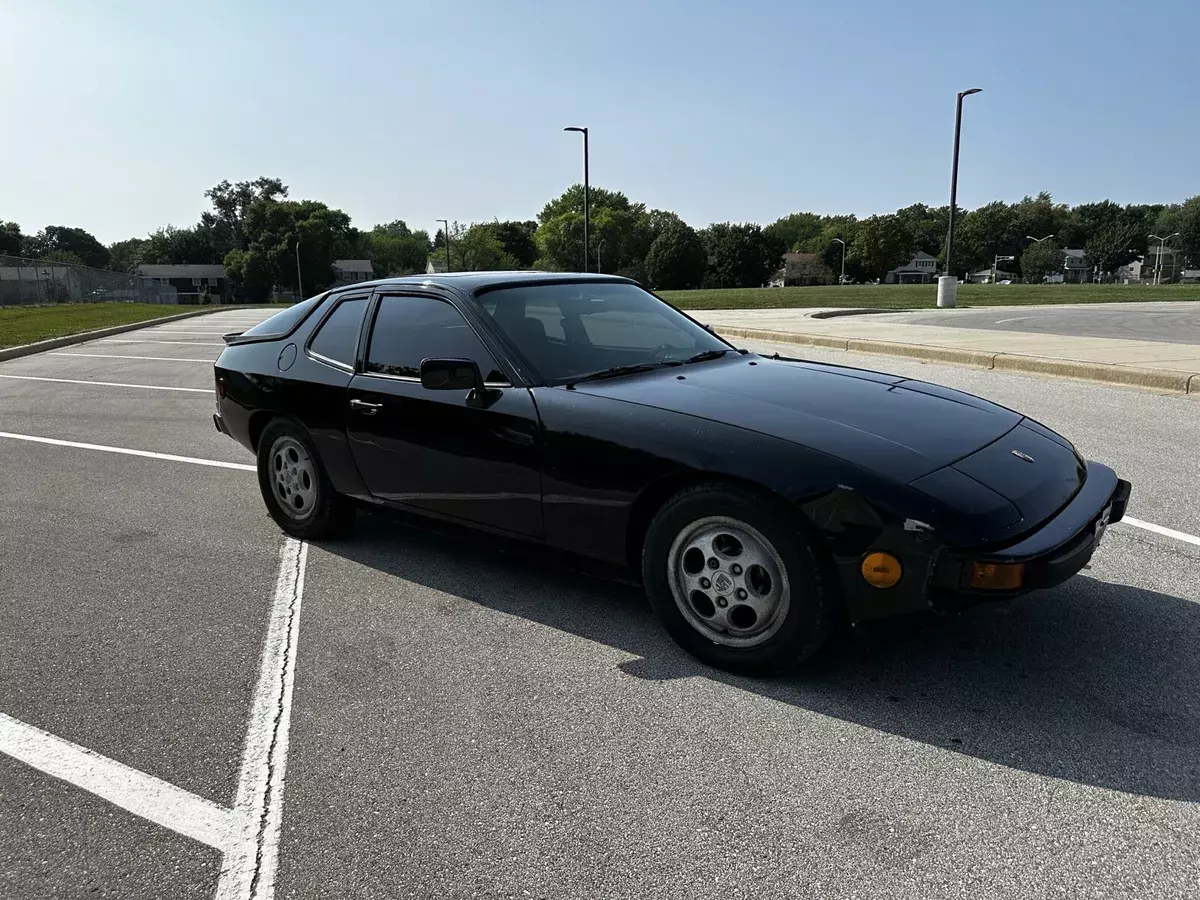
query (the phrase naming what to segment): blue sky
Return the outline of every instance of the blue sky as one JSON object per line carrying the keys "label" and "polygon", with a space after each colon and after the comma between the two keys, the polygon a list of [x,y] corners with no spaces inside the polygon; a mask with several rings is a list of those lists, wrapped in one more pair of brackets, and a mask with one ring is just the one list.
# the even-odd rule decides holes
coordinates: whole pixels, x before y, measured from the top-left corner
{"label": "blue sky", "polygon": [[725,220],[768,222],[791,211],[883,213],[914,202],[946,204],[955,91],[979,85],[985,92],[966,99],[959,200],[966,207],[1048,189],[1060,201],[1170,202],[1200,193],[1200,117],[1195,106],[1200,74],[1200,2],[1117,3],[1104,0],[1011,0],[1000,8],[980,2],[717,0],[610,0],[604,3],[460,0],[451,4],[374,0],[205,0],[0,0],[0,84],[5,85],[0,146],[0,219],[16,219],[28,233],[48,224],[79,225],[107,243],[167,224],[191,225],[206,206],[202,191],[223,178],[281,177],[296,198],[317,198],[347,211],[360,228],[397,218],[432,230],[441,216],[464,221],[534,217],[545,201],[581,177],[580,138],[560,131],[572,123],[591,127],[592,181],[655,207],[675,210],[694,226]]}

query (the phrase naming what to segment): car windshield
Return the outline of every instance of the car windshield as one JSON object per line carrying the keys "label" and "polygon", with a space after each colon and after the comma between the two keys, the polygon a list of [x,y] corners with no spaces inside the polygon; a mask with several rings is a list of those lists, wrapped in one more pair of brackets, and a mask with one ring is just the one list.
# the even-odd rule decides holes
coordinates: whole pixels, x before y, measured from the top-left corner
{"label": "car windshield", "polygon": [[731,346],[642,288],[630,283],[578,282],[497,289],[480,296],[481,305],[549,385],[565,384],[586,375],[618,367],[678,363],[709,351],[730,351]]}

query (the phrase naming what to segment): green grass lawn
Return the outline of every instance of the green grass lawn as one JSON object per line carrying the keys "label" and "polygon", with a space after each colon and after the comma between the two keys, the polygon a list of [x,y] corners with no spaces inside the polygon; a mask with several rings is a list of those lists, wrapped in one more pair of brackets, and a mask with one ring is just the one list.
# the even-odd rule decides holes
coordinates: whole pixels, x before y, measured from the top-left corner
{"label": "green grass lawn", "polygon": [[49,306],[0,308],[0,348],[26,344],[42,340],[119,325],[150,320],[189,311],[190,307],[171,304],[147,304],[123,302],[64,304]]}
{"label": "green grass lawn", "polygon": [[[695,310],[711,309],[825,307],[896,309],[932,307],[936,299],[936,285],[849,285],[844,286],[675,291],[661,292],[663,297],[680,308]],[[1185,300],[1200,300],[1200,285],[1166,285],[1157,287],[1137,285],[991,285],[967,284],[958,287],[958,305],[962,307]]]}

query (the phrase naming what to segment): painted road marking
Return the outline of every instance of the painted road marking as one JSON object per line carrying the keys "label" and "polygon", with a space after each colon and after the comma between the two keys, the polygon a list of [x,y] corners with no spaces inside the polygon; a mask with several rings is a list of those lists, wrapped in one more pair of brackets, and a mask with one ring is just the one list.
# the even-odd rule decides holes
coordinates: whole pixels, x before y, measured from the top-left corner
{"label": "painted road marking", "polygon": [[208,459],[198,458],[141,450],[80,442],[36,436],[4,432],[0,432],[0,438],[6,438],[66,447],[91,450],[177,462],[247,471],[256,471],[256,466]]}
{"label": "painted road marking", "polygon": [[73,785],[167,829],[220,850],[224,857],[214,900],[272,900],[277,869],[300,617],[308,549],[306,543],[287,537],[280,551],[280,562],[243,753],[234,808],[229,809],[42,730],[0,713],[0,751],[34,768]]}
{"label": "painted road marking", "polygon": [[1200,546],[1200,537],[1127,516],[1125,516],[1120,522],[1189,544]]}
{"label": "painted road marking", "polygon": [[998,320],[992,324],[1001,324],[1020,321],[1027,319],[1036,318],[1036,316],[1022,316],[1018,317],[1008,318]]}
{"label": "painted road marking", "polygon": [[233,826],[234,812],[168,783],[6,715],[0,712],[0,751],[42,772],[67,782],[165,828],[226,852],[235,833]]}
{"label": "painted road marking", "polygon": [[210,358],[203,359],[191,358],[170,358],[156,357],[104,354],[61,352],[54,352],[49,355],[111,359],[145,360],[156,361],[177,361],[200,362],[211,364],[215,361]]}
{"label": "painted road marking", "polygon": [[288,537],[280,551],[280,565],[261,662],[259,678],[250,715],[234,809],[241,831],[231,837],[214,900],[269,900],[273,898],[282,816],[296,655],[308,546],[304,543]]}
{"label": "painted road marking", "polygon": [[95,343],[134,344],[160,344],[175,345],[198,346],[225,346],[224,342],[185,341],[167,340],[129,339],[101,339]]}
{"label": "painted road marking", "polygon": [[55,378],[34,376],[0,374],[0,378],[85,385],[108,386],[170,391],[193,392],[212,394],[214,390],[207,388],[193,388],[135,384]]}

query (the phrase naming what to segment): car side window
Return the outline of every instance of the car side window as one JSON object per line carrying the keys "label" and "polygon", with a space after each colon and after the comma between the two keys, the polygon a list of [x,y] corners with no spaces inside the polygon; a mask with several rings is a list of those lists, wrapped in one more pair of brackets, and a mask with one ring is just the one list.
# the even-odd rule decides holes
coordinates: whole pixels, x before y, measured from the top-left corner
{"label": "car side window", "polygon": [[453,358],[470,359],[477,363],[487,382],[508,382],[507,378],[461,313],[450,303],[433,297],[411,296],[384,296],[381,301],[372,331],[367,355],[366,372],[396,376],[418,378],[421,361],[428,358]]}
{"label": "car side window", "polygon": [[355,360],[361,323],[366,307],[367,297],[344,299],[320,326],[309,346],[313,353],[328,359],[353,367]]}

